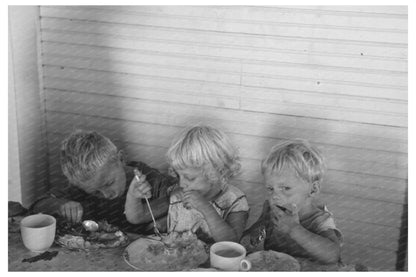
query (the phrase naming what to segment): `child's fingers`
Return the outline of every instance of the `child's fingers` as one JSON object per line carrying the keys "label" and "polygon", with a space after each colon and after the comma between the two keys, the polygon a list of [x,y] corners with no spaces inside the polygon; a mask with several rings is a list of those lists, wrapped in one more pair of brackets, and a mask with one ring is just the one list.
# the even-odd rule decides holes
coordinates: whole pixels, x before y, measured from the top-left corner
{"label": "child's fingers", "polygon": [[135,177],[136,175],[139,179],[142,174],[137,168],[136,168],[134,170]]}
{"label": "child's fingers", "polygon": [[187,201],[191,203],[195,203],[195,201],[198,201],[198,193],[194,191],[186,191],[188,192],[184,192],[184,197]]}
{"label": "child's fingers", "polygon": [[141,175],[140,177],[136,176],[138,178],[134,178],[135,183],[139,183],[137,184],[144,183],[146,180],[146,175]]}
{"label": "child's fingers", "polygon": [[141,183],[136,186],[136,189],[144,193],[151,190],[151,186],[146,182],[145,183]]}
{"label": "child's fingers", "polygon": [[80,204],[77,208],[76,206],[75,217],[75,222],[81,222],[82,219],[82,215],[84,212]]}
{"label": "child's fingers", "polygon": [[191,201],[190,200],[192,196],[192,191],[184,191],[183,193],[183,197],[184,201],[186,199],[187,201]]}
{"label": "child's fingers", "polygon": [[144,184],[140,184],[137,188],[136,186],[135,191],[137,193],[137,197],[145,197],[150,198],[152,196],[151,187],[146,183],[142,183]]}
{"label": "child's fingers", "polygon": [[275,214],[274,213],[271,217],[271,220],[274,225],[277,225],[279,221],[279,216]]}
{"label": "child's fingers", "polygon": [[184,200],[183,205],[186,209],[188,209],[192,208],[191,204],[189,202],[185,202]]}
{"label": "child's fingers", "polygon": [[264,201],[262,210],[262,214],[268,213],[270,210],[270,205],[271,205],[270,201]]}
{"label": "child's fingers", "polygon": [[66,210],[67,217],[71,222],[73,224],[77,223],[76,222],[77,212],[75,207],[73,206],[69,206],[68,204],[67,208],[67,212]]}
{"label": "child's fingers", "polygon": [[61,210],[61,214],[66,220],[71,221],[71,219],[69,215],[68,216],[66,207],[63,207]]}
{"label": "child's fingers", "polygon": [[65,210],[65,206],[63,205],[62,204],[59,208],[59,213],[62,217],[66,218]]}
{"label": "child's fingers", "polygon": [[142,180],[137,180],[135,177],[132,182],[133,182],[134,189],[137,190],[142,190],[146,187],[147,187],[151,188],[150,184],[146,181],[145,182],[145,178],[142,182]]}
{"label": "child's fingers", "polygon": [[297,205],[294,203],[289,203],[291,204],[287,204],[283,205],[283,209],[286,214],[291,215],[296,215],[298,211],[297,209]]}
{"label": "child's fingers", "polygon": [[296,204],[292,203],[288,203],[290,204],[276,205],[276,204],[274,205],[276,209],[280,210],[289,215],[295,215],[297,212],[297,208]]}
{"label": "child's fingers", "polygon": [[273,213],[277,216],[280,217],[284,216],[285,212],[284,210],[279,207],[281,206],[273,205],[272,206]]}
{"label": "child's fingers", "polygon": [[[137,176],[136,181],[140,182],[144,182],[146,179],[146,175],[142,174],[136,167],[134,170],[134,174]],[[138,181],[137,179],[138,177]]]}
{"label": "child's fingers", "polygon": [[189,195],[184,193],[182,201],[183,201],[183,205],[186,209],[190,209],[192,206],[190,200]]}
{"label": "child's fingers", "polygon": [[188,190],[190,191],[184,191],[183,195],[184,193],[184,197],[185,195],[187,198],[191,198],[190,199],[194,197],[196,197],[200,194],[198,192],[193,190]]}
{"label": "child's fingers", "polygon": [[292,215],[294,215],[298,213],[298,208],[296,204],[294,203],[291,204],[291,210],[290,208]]}
{"label": "child's fingers", "polygon": [[70,209],[72,223],[74,224],[78,222],[77,219],[78,215],[78,211],[76,207],[71,207],[71,211]]}
{"label": "child's fingers", "polygon": [[151,190],[148,190],[142,194],[147,198],[151,198],[152,197],[152,193]]}
{"label": "child's fingers", "polygon": [[152,196],[152,192],[149,190],[145,190],[147,191],[140,191],[136,192],[139,194],[137,196],[141,198],[146,197],[146,198],[150,198]]}
{"label": "child's fingers", "polygon": [[189,203],[190,202],[190,198],[189,194],[185,194],[184,192],[183,197],[182,199],[184,203]]}
{"label": "child's fingers", "polygon": [[278,217],[283,217],[285,214],[286,213],[282,210],[278,208],[277,207],[277,212],[276,213]]}
{"label": "child's fingers", "polygon": [[59,211],[61,215],[73,224],[78,222],[82,219],[83,209],[80,203],[71,201],[70,201],[63,204],[59,207]]}
{"label": "child's fingers", "polygon": [[184,194],[183,190],[179,190],[176,192],[178,195],[179,199],[183,199],[184,198]]}

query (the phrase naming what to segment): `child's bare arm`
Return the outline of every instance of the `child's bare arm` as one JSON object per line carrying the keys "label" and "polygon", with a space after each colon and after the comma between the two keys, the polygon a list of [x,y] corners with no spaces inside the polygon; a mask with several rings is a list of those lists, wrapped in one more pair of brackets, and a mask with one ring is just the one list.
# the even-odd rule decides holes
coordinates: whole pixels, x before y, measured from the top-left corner
{"label": "child's bare arm", "polygon": [[210,229],[212,237],[215,241],[233,241],[238,242],[245,227],[248,216],[248,212],[240,212],[230,213],[226,221],[221,217],[210,203],[199,193],[195,191],[189,191],[184,193],[184,197],[183,201],[185,206],[193,207],[202,213]]}
{"label": "child's bare arm", "polygon": [[[136,198],[129,196],[126,197],[125,212],[126,218],[130,223],[135,224],[141,224],[151,222],[152,220],[150,212],[146,204],[141,201],[141,199]],[[157,198],[158,199],[149,200],[150,205],[152,209],[153,215],[157,218],[161,217],[167,213],[169,206],[169,200],[168,196]]]}
{"label": "child's bare arm", "polygon": [[133,224],[138,224],[146,222],[144,217],[145,211],[144,205],[141,200],[146,197],[151,197],[151,188],[147,181],[145,181],[145,175],[140,174],[135,172],[139,176],[142,178],[135,176],[130,184],[128,190],[126,197],[125,209],[125,213],[127,221]]}
{"label": "child's bare arm", "polygon": [[332,240],[324,236],[326,233],[318,234],[312,233],[306,229],[300,224],[297,210],[295,206],[289,208],[287,207],[279,207],[275,205],[271,205],[271,209],[273,213],[271,217],[272,222],[277,230],[282,233],[286,233],[307,252],[309,256],[323,263],[335,263],[339,260],[340,254],[340,243],[335,239]]}
{"label": "child's bare arm", "polygon": [[51,197],[47,197],[42,199],[35,203],[32,207],[32,212],[36,213],[40,213],[40,212],[53,215],[57,215],[61,216],[65,218],[69,221],[73,223],[77,223],[82,220],[84,211],[82,206],[80,202],[59,198]]}
{"label": "child's bare arm", "polygon": [[245,227],[248,216],[248,212],[240,212],[230,213],[226,221],[218,214],[212,206],[208,206],[206,209],[202,209],[201,212],[203,214],[208,225],[209,226],[212,237],[215,241],[231,241],[238,242],[240,239]]}
{"label": "child's bare arm", "polygon": [[[146,180],[146,176],[141,174],[140,172],[136,171],[137,177],[134,178],[131,183],[126,197],[125,210],[126,219],[133,224],[141,224],[150,222],[152,220],[150,212],[146,204],[141,199],[152,197],[150,184]],[[169,205],[169,200],[168,195],[164,197],[157,198],[155,199],[149,200],[153,215],[157,218],[167,213]]]}
{"label": "child's bare arm", "polygon": [[[332,240],[327,237],[321,235],[324,234],[316,234],[309,231],[303,227],[299,224],[289,232],[290,237],[303,247],[306,252],[313,258],[323,263],[335,263],[339,261],[340,253],[340,244],[336,240]],[[329,230],[328,232],[334,232]]]}

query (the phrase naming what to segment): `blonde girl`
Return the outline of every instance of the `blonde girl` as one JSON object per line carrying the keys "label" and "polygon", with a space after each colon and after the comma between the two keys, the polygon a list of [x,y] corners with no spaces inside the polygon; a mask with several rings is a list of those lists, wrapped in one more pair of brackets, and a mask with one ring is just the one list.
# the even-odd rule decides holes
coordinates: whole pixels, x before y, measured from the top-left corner
{"label": "blonde girl", "polygon": [[168,217],[168,232],[176,231],[181,232],[190,230],[196,233],[200,239],[207,241],[239,241],[246,224],[249,209],[245,194],[229,182],[239,173],[241,165],[235,148],[223,132],[209,126],[199,125],[185,129],[172,143],[167,153],[167,159],[171,167],[179,179],[178,185],[171,193]]}

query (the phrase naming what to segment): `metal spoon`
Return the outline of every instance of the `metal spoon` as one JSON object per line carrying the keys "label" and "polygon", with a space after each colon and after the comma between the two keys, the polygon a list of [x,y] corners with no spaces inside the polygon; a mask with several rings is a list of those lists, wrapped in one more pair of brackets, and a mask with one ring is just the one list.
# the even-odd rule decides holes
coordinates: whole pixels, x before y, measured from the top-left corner
{"label": "metal spoon", "polygon": [[[149,201],[147,197],[145,197],[146,202],[151,216],[153,221],[154,226],[154,230],[155,234],[161,238],[162,238],[162,236],[158,228],[157,229],[157,224],[152,211]],[[140,183],[141,183],[140,176],[142,175],[140,171],[137,169],[134,170],[136,180]]]}

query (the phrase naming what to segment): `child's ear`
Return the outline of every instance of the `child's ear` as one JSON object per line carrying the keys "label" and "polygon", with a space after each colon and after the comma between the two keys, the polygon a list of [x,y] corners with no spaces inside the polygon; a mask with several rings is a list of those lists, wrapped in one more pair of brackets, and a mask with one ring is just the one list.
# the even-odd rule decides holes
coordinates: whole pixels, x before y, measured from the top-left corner
{"label": "child's ear", "polygon": [[320,191],[320,182],[318,181],[314,181],[316,182],[313,182],[311,187],[310,196],[316,196]]}

